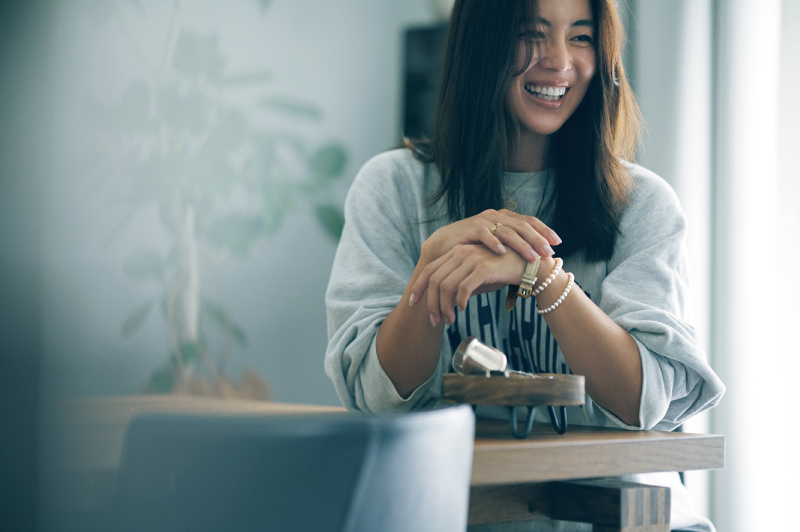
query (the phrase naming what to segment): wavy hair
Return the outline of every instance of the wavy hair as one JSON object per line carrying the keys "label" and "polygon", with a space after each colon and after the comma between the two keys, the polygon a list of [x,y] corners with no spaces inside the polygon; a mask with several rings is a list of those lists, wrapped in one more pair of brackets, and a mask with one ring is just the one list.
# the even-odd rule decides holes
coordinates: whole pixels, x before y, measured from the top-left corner
{"label": "wavy hair", "polygon": [[[525,21],[536,20],[537,0],[457,0],[453,10],[446,44],[442,79],[431,140],[406,140],[406,144],[420,160],[436,163],[441,176],[440,185],[430,201],[431,205],[443,200],[450,219],[456,220],[471,216],[489,208],[502,208],[503,174],[519,134],[519,127],[509,108],[508,95],[512,79],[526,70],[534,54],[534,44],[527,43],[527,64],[519,71],[516,62],[519,34]],[[622,211],[630,202],[633,181],[622,160],[633,161],[640,136],[640,114],[622,64],[624,32],[613,0],[590,0],[595,28],[596,72],[581,103],[570,118],[551,138],[548,160],[556,173],[555,192],[545,208],[553,211],[552,227],[564,239],[557,252],[563,257],[584,249],[587,260],[608,260],[613,252]]]}

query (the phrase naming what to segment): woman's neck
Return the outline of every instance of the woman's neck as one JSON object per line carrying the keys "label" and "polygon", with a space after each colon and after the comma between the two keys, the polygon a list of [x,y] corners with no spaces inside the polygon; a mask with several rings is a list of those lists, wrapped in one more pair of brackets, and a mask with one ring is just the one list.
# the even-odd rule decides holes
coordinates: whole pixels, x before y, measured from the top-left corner
{"label": "woman's neck", "polygon": [[518,142],[507,163],[506,171],[517,172],[528,172],[539,171],[545,168],[550,139],[550,135],[541,135],[528,133],[521,135]]}

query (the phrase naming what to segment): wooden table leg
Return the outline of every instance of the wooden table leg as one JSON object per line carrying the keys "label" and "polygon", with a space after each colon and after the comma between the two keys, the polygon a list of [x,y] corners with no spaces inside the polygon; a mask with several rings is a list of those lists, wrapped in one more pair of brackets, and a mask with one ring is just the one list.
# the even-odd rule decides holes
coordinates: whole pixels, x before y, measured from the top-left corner
{"label": "wooden table leg", "polygon": [[668,532],[670,512],[670,488],[653,486],[614,479],[560,482],[552,483],[551,496],[550,518],[593,523],[593,532]]}
{"label": "wooden table leg", "polygon": [[546,518],[589,523],[593,524],[593,532],[669,532],[670,488],[654,486],[612,479],[553,482],[507,486],[472,487],[469,514],[469,525],[533,520]]}

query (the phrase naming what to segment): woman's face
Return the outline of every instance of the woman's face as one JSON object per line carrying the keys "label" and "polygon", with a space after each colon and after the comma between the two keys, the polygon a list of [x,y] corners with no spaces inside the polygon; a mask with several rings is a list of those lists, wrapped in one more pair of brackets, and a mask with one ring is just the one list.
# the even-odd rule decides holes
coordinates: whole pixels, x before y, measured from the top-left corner
{"label": "woman's face", "polygon": [[539,0],[539,18],[527,26],[521,34],[517,59],[519,68],[523,68],[526,57],[525,39],[534,44],[534,53],[528,68],[520,75],[513,78],[509,96],[511,112],[519,122],[522,148],[534,138],[552,134],[564,124],[581,102],[595,72],[596,59],[594,43],[595,36],[590,0]]}

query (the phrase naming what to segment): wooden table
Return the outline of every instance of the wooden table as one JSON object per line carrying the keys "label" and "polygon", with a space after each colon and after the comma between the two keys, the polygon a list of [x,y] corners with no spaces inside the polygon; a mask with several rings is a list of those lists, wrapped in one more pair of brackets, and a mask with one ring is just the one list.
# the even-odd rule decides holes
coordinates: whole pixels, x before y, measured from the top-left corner
{"label": "wooden table", "polygon": [[[601,519],[626,519],[635,525],[636,519],[666,517],[668,523],[669,489],[654,490],[613,480],[582,482],[571,481],[638,473],[723,468],[724,464],[724,436],[648,431],[629,431],[571,426],[565,435],[557,435],[548,424],[536,424],[530,437],[522,441],[511,437],[507,422],[479,420],[477,425],[472,472],[469,520],[471,524],[550,518],[566,518],[588,521],[586,505],[570,505],[569,501],[593,497],[606,503],[593,510]],[[70,507],[88,511],[109,503],[126,428],[133,416],[147,412],[272,415],[305,413],[344,412],[344,408],[179,396],[130,396],[124,397],[75,400],[66,405],[61,417],[63,421],[60,466],[73,486]],[[662,530],[664,522],[653,528],[598,525],[595,520],[595,530]],[[557,493],[562,507],[553,504],[552,493]],[[626,515],[607,517],[609,511]]]}
{"label": "wooden table", "polygon": [[[565,434],[557,435],[549,424],[535,424],[531,434],[525,441],[511,437],[507,421],[478,420],[471,481],[470,524],[552,518],[605,523],[620,521],[620,526],[603,528],[595,525],[595,530],[659,530],[659,528],[636,527],[637,521],[659,521],[658,525],[668,525],[669,488],[652,489],[648,486],[622,482],[615,479],[573,482],[577,479],[591,479],[639,473],[723,468],[724,464],[724,436],[654,431],[628,431],[571,425]],[[578,503],[585,497],[594,497],[599,503],[592,509]],[[631,523],[630,527],[621,526],[626,522]]]}

